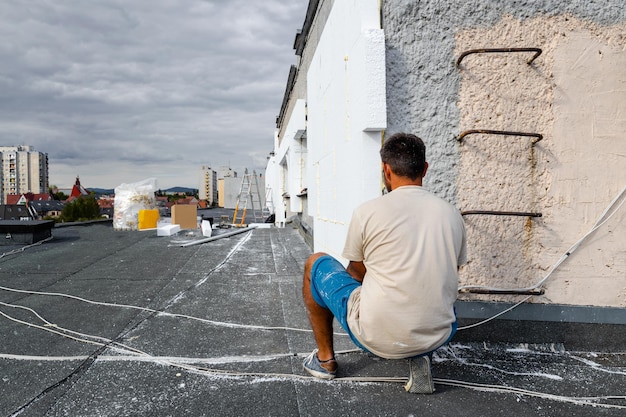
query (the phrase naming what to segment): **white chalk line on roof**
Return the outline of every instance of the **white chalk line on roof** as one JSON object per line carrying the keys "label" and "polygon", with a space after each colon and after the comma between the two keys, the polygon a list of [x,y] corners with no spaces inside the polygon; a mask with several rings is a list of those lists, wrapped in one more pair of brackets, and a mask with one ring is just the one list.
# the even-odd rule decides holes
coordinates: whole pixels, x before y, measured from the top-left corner
{"label": "white chalk line on roof", "polygon": [[[207,368],[186,363],[191,359],[193,363],[203,363],[201,359],[191,358],[156,357],[137,349],[128,347],[119,343],[115,343],[114,349],[120,351],[127,349],[131,356],[97,356],[96,361],[126,361],[147,362],[170,366],[189,371],[193,373],[230,378],[251,377],[264,380],[284,379],[293,381],[302,380],[320,382],[318,378],[294,374],[251,372],[241,372]],[[534,397],[586,406],[620,409],[626,409],[626,405],[611,404],[600,402],[612,400],[626,400],[626,396],[613,395],[590,397],[577,397],[563,396],[511,387],[476,383],[447,379],[432,378],[436,384],[461,387],[484,392],[512,393],[514,394]],[[407,377],[345,377],[336,379],[333,381],[356,383],[406,383]],[[61,357],[47,357],[0,354],[0,359],[29,360],[39,361],[44,360],[87,360],[91,356]],[[16,319],[0,311],[0,315],[27,326],[50,332],[79,341],[80,338],[63,334],[61,331],[68,331],[57,326],[53,328],[36,325]],[[292,354],[280,354],[261,357],[263,361],[286,357],[301,356]],[[204,364],[233,363],[233,357],[229,357],[228,362],[205,358]],[[21,306],[13,306],[33,312],[41,320],[48,323],[43,317],[30,308]],[[86,343],[102,345],[102,343],[86,340],[82,340]],[[244,358],[246,362],[250,362],[250,357],[239,357]],[[95,336],[89,336],[101,340],[107,339]],[[74,335],[79,333],[70,331]]]}
{"label": "white chalk line on roof", "polygon": [[[130,353],[133,355],[102,355],[98,356],[97,361],[120,361],[153,362],[178,367],[192,371],[212,373],[216,372],[223,374],[223,370],[212,370],[198,367],[191,364],[209,364],[246,363],[267,361],[296,356],[303,356],[307,354],[294,354],[290,353],[258,356],[247,356],[212,358],[158,357],[114,341],[100,337],[72,331],[52,324],[31,308],[4,303],[0,302],[0,305],[25,310],[30,312],[43,322],[43,326],[16,319],[3,312],[0,315],[11,320],[24,325],[49,332],[78,341],[103,346],[109,345],[115,350],[126,353]],[[72,357],[64,356],[58,357],[0,354],[0,358],[5,359],[40,361],[50,361],[87,360],[90,356],[80,356]],[[490,369],[500,372],[517,375],[534,376],[544,376],[534,373],[522,373],[505,371],[495,367],[486,366]],[[475,364],[464,361],[460,361],[463,365],[474,366],[483,366],[480,364]],[[356,350],[337,352],[338,354],[352,352]],[[98,340],[99,342],[93,340],[83,339],[77,336]],[[365,382],[374,382],[366,378]],[[236,375],[243,375],[237,371]],[[275,373],[270,375],[276,377]],[[264,373],[263,376],[270,376]],[[62,332],[72,333],[67,334]]]}
{"label": "white chalk line on roof", "polygon": [[[292,374],[270,373],[248,373],[205,369],[198,367],[184,366],[174,361],[191,359],[193,358],[180,358],[164,357],[144,358],[115,356],[101,356],[96,360],[107,362],[133,360],[131,361],[151,362],[179,367],[196,373],[229,378],[251,377],[268,382],[276,380],[306,381],[310,382],[329,383],[406,383],[407,377],[344,377],[336,378],[331,382],[318,379],[314,377]],[[621,401],[626,400],[626,396],[620,395],[589,396],[581,397],[563,396],[508,386],[475,383],[450,379],[433,378],[435,385],[454,386],[484,392],[521,395],[584,406],[617,409],[626,409],[625,405],[606,403],[601,401]],[[41,361],[60,360],[64,361],[73,360],[87,360],[89,356],[65,357],[44,357],[0,354],[0,359],[8,359]],[[201,361],[196,358],[193,362],[197,363]]]}
{"label": "white chalk line on roof", "polygon": [[[97,361],[104,362],[169,362],[177,364],[223,364],[269,362],[278,359],[297,356],[293,354],[278,354],[274,355],[250,356],[236,356],[213,358],[194,358],[190,357],[158,356],[114,355],[98,355]],[[8,354],[0,353],[0,359],[14,360],[19,361],[42,361],[46,362],[83,361],[88,359],[90,355],[68,356],[49,356]]]}
{"label": "white chalk line on roof", "polygon": [[[6,313],[0,312],[0,315],[24,325],[46,331],[76,340],[103,346],[104,343],[79,338],[75,335],[81,335],[111,343],[110,348],[128,355],[101,355],[94,359],[101,362],[129,361],[138,362],[146,362],[169,366],[200,374],[233,378],[242,377],[250,377],[274,380],[279,379],[304,380],[317,380],[312,377],[300,375],[262,372],[241,372],[207,368],[198,365],[211,365],[233,363],[244,363],[268,361],[289,357],[302,356],[307,355],[289,353],[273,355],[208,358],[165,357],[153,356],[147,353],[101,337],[86,335],[52,325],[33,309],[27,307],[7,305],[7,303],[0,303],[2,305],[30,311],[43,322],[44,326],[37,325],[13,318]],[[537,397],[576,404],[610,408],[626,409],[624,405],[602,403],[598,401],[617,400],[626,400],[626,396],[618,396],[614,395],[591,397],[570,397],[525,390],[520,388],[483,384],[454,380],[439,380],[435,378],[435,382],[442,385],[458,386],[481,391],[508,393]],[[62,356],[56,357],[0,354],[0,359],[40,361],[86,361],[91,356]],[[347,378],[335,378],[339,381],[369,383],[376,382],[406,382],[407,378],[399,377],[351,377]],[[337,354],[354,352],[356,350],[348,350]],[[63,331],[70,331],[73,335],[65,335]],[[491,366],[494,371],[503,371]],[[524,376],[541,376],[528,374]],[[594,368],[600,366],[594,363]],[[464,365],[476,365],[470,363]]]}
{"label": "white chalk line on roof", "polygon": [[54,362],[77,361],[82,361],[86,360],[90,357],[86,355],[82,356],[43,356],[25,355],[21,355],[0,353],[0,359],[22,361],[31,361]]}
{"label": "white chalk line on roof", "polygon": [[571,358],[578,361],[583,363],[589,366],[593,369],[597,371],[612,374],[622,375],[626,375],[626,371],[614,371],[606,368],[596,362],[586,359],[574,355],[570,355]]}

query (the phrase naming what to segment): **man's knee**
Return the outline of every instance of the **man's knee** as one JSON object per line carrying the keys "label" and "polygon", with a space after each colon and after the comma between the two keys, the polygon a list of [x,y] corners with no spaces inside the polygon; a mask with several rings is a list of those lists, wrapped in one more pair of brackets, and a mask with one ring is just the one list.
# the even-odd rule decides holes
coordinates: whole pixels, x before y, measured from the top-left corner
{"label": "man's knee", "polygon": [[318,259],[323,256],[327,256],[327,254],[323,252],[316,252],[308,257],[307,262],[308,263],[312,264],[311,265]]}
{"label": "man's knee", "polygon": [[317,259],[321,258],[322,256],[326,256],[327,254],[322,252],[318,252],[309,256],[305,263],[304,272],[305,270],[305,277],[311,278],[310,275],[313,265]]}

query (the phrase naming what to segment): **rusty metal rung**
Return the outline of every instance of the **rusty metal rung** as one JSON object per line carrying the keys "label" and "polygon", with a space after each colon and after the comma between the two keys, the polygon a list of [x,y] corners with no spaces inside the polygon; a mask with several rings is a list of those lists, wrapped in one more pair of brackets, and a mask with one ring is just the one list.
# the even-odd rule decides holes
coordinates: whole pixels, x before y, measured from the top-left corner
{"label": "rusty metal rung", "polygon": [[469,288],[461,292],[464,293],[481,294],[489,294],[512,295],[543,295],[545,292],[545,290],[541,288],[534,289],[520,290],[509,289],[511,290],[503,289],[485,289],[477,287],[478,288]]}
{"label": "rusty metal rung", "polygon": [[467,130],[461,133],[457,139],[460,143],[465,136],[472,134],[489,134],[493,135],[514,136],[535,137],[536,139],[532,143],[533,145],[543,139],[543,135],[538,133],[521,132],[513,131],[487,130],[485,129],[470,129],[472,130]]}
{"label": "rusty metal rung", "polygon": [[467,56],[472,54],[485,53],[499,53],[522,52],[535,52],[531,59],[527,61],[527,64],[531,64],[543,51],[539,48],[488,48],[486,49],[475,49],[466,51],[462,53],[459,57],[456,62],[456,67],[460,68],[461,61]]}
{"label": "rusty metal rung", "polygon": [[470,215],[485,215],[508,216],[533,217],[542,217],[542,212],[525,212],[503,211],[479,210],[470,210],[468,211],[461,211],[461,216]]}

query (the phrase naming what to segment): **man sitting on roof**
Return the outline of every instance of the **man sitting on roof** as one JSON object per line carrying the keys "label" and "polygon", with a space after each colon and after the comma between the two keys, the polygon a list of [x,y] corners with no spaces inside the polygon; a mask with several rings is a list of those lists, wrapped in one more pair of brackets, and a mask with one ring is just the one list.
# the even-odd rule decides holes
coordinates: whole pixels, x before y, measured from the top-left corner
{"label": "man sitting on roof", "polygon": [[458,285],[458,267],[465,262],[466,247],[464,223],[459,211],[447,202],[422,188],[422,180],[428,168],[425,158],[425,146],[421,139],[412,134],[395,134],[387,140],[380,151],[385,184],[389,193],[359,206],[353,213],[342,256],[350,261],[347,268],[326,253],[312,254],[304,265],[303,295],[308,315],[318,348],[302,364],[310,374],[320,378],[334,379],[338,366],[334,355],[332,322],[334,316],[359,348],[387,359],[411,358],[409,382],[405,388],[410,392],[433,393],[433,386],[430,365],[432,352],[450,341],[456,330],[457,324],[454,308]]}

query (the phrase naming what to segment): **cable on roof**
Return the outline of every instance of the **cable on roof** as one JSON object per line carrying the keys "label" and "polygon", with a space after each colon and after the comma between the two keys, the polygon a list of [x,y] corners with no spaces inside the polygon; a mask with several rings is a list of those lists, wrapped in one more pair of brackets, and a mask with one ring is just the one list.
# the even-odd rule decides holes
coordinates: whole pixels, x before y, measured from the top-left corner
{"label": "cable on roof", "polygon": [[[225,259],[211,270],[205,274],[201,280],[174,296],[161,310],[154,309],[132,305],[95,301],[65,293],[46,292],[29,290],[24,290],[0,286],[0,290],[31,295],[54,296],[72,299],[94,305],[110,307],[132,309],[162,316],[189,319],[216,326],[251,329],[256,330],[267,330],[269,331],[276,330],[302,332],[311,333],[312,329],[305,329],[281,326],[272,326],[250,325],[217,321],[176,313],[169,313],[162,310],[169,307],[184,294],[190,290],[198,287],[204,283],[212,273],[222,267],[245,241],[251,239],[249,234],[229,252]],[[345,333],[339,332],[335,332],[334,335],[341,336],[349,336]],[[20,250],[28,248],[36,245],[31,245]]]}
{"label": "cable on roof", "polygon": [[0,259],[5,257],[11,255],[22,252],[32,247],[40,245],[53,239],[52,235],[49,237],[42,240],[29,245],[26,245],[18,249],[3,253],[0,255]]}
{"label": "cable on roof", "polygon": [[[262,330],[278,330],[310,333],[313,330],[290,327],[280,326],[270,326],[252,325],[224,322],[201,318],[193,316],[175,313],[169,313],[164,311],[138,306],[95,301],[72,295],[63,293],[47,292],[23,290],[0,286],[1,290],[32,295],[55,296],[72,299],[94,305],[113,307],[120,308],[133,309],[162,316],[189,319],[216,326]],[[334,335],[343,336],[347,336],[347,333],[336,333]]]}

